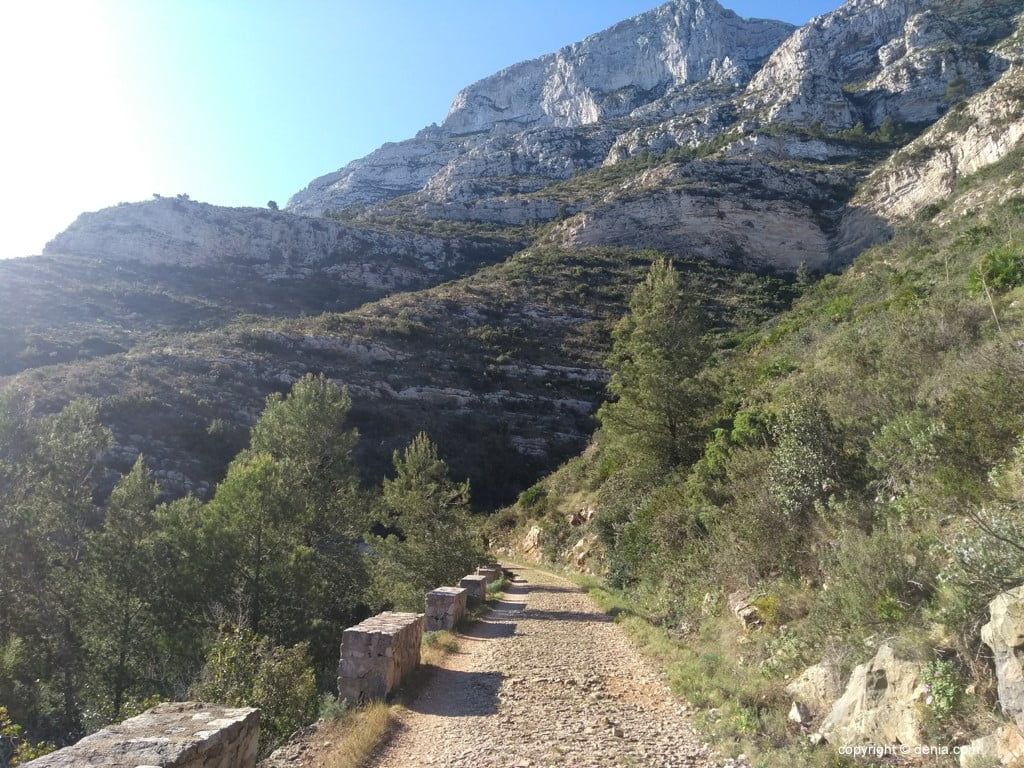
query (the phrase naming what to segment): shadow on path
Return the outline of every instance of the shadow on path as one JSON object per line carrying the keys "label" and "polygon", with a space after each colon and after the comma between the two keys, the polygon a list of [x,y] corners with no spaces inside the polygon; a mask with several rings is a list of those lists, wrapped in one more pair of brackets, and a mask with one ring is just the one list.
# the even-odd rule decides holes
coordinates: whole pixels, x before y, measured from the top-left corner
{"label": "shadow on path", "polygon": [[433,673],[429,690],[407,706],[411,711],[446,717],[486,716],[497,713],[498,694],[504,676],[499,672],[469,672],[438,668]]}

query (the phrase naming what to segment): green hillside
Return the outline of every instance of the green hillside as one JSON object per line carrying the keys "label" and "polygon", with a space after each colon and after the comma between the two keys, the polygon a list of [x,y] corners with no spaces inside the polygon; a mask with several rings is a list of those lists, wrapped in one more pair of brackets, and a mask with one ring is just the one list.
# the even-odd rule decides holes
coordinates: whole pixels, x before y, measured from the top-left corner
{"label": "green hillside", "polygon": [[[828,658],[847,673],[887,640],[936,671],[945,698],[933,696],[925,718],[936,744],[984,730],[995,709],[994,679],[977,634],[989,599],[1024,573],[1021,518],[1024,486],[1024,199],[1015,192],[1020,152],[962,183],[947,210],[972,197],[1003,202],[964,214],[941,226],[926,219],[904,226],[890,242],[866,252],[842,273],[817,281],[794,305],[695,372],[680,371],[680,385],[667,385],[661,369],[675,349],[639,332],[655,313],[634,298],[634,316],[621,325],[611,371],[619,378],[618,403],[601,410],[602,426],[588,451],[521,496],[517,504],[492,521],[495,538],[515,545],[531,528],[545,556],[562,563],[587,559],[587,569],[607,576],[607,599],[666,665],[678,692],[705,710],[706,724],[739,752],[807,742],[785,717],[790,703],[782,684],[806,667]],[[679,454],[620,427],[622,411],[660,391],[683,396],[673,418],[700,439]],[[737,593],[753,606],[762,628],[743,634],[727,603]]]}

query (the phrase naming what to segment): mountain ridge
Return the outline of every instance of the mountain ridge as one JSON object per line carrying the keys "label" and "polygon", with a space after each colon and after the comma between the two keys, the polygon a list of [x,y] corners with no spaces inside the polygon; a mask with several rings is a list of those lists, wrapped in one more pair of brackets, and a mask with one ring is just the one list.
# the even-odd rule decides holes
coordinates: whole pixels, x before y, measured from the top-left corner
{"label": "mountain ridge", "polygon": [[[1018,4],[1005,1],[956,3],[958,28],[932,17],[949,6],[947,0],[853,0],[793,32],[736,82],[691,82],[650,97],[632,114],[574,126],[538,126],[449,137],[435,126],[409,142],[387,145],[352,165],[366,182],[364,200],[316,217],[290,210],[230,209],[172,197],[85,214],[48,246],[44,256],[0,265],[0,320],[9,330],[0,347],[0,374],[47,412],[76,396],[98,397],[116,429],[115,472],[123,471],[133,451],[149,454],[171,493],[206,492],[222,470],[226,444],[236,449],[264,397],[308,371],[324,371],[354,389],[357,419],[369,439],[364,467],[371,478],[414,428],[432,431],[460,475],[472,477],[484,506],[494,506],[584,445],[604,392],[599,370],[613,318],[624,310],[629,286],[655,250],[695,269],[690,291],[718,311],[718,327],[739,335],[787,305],[797,269],[836,270],[929,205],[941,205],[962,177],[1011,154],[1024,133],[1018,98],[1021,33],[988,39],[1020,25]],[[827,120],[829,105],[792,123],[747,105],[753,80],[767,72],[837,94],[860,121]],[[877,104],[925,104],[940,120],[918,124],[874,124]],[[950,150],[976,158],[951,175],[941,162]],[[714,8],[711,3],[673,3],[638,18],[682,8]],[[856,42],[850,48],[821,51],[843,34]],[[493,484],[495,461],[510,468],[506,482]],[[538,303],[522,275],[548,294]],[[583,342],[565,329],[568,322],[585,329]],[[791,93],[778,88],[775,101],[788,103]]]}

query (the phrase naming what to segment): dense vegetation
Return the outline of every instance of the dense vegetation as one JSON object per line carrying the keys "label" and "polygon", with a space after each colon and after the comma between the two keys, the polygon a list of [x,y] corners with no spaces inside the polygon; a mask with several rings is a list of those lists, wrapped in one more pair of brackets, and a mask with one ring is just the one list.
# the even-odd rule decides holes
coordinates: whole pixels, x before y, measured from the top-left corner
{"label": "dense vegetation", "polygon": [[485,552],[468,522],[469,485],[452,482],[431,441],[423,434],[395,458],[394,475],[378,494],[361,486],[351,457],[360,437],[347,424],[351,402],[347,393],[321,376],[306,376],[287,394],[270,397],[245,449],[236,457],[208,503],[189,497],[161,503],[160,491],[141,456],[101,506],[96,500],[104,477],[100,460],[112,436],[98,421],[96,404],[77,400],[53,416],[36,418],[14,392],[5,393],[0,404],[0,696],[0,760],[29,758],[43,742],[66,743],[108,722],[119,720],[159,700],[196,696],[261,707],[265,750],[314,717],[321,697],[332,688],[341,630],[365,615],[390,606],[419,607],[424,588],[452,582],[479,563]]}
{"label": "dense vegetation", "polygon": [[[685,282],[665,263],[655,263],[613,336],[611,401],[600,411],[601,426],[589,451],[522,495],[515,507],[493,519],[494,535],[516,537],[537,525],[545,554],[556,560],[569,559],[573,543],[590,534],[598,536],[601,556],[589,565],[607,578],[606,599],[665,663],[678,692],[708,711],[706,727],[748,754],[803,743],[785,718],[790,701],[781,690],[787,678],[826,657],[847,671],[886,639],[926,664],[934,690],[927,717],[935,744],[990,730],[995,686],[978,633],[988,600],[1007,585],[1024,581],[1024,345],[1024,200],[1013,196],[987,212],[970,212],[943,227],[924,222],[909,224],[890,243],[865,253],[843,273],[810,284],[792,309],[727,348],[700,359],[701,319],[685,303]],[[737,589],[749,594],[766,626],[751,634],[740,634],[725,597]],[[961,185],[961,192],[1006,178],[1020,160],[1015,157]],[[797,755],[783,750],[774,759],[790,765]]]}

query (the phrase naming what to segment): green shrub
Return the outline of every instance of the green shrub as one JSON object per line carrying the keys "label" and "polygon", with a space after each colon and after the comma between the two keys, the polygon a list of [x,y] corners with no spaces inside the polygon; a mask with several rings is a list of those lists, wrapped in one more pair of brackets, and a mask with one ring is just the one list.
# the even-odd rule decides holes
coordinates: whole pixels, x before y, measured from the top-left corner
{"label": "green shrub", "polygon": [[907,619],[934,594],[940,549],[933,534],[917,533],[902,526],[894,526],[876,531],[870,535],[854,529],[841,531],[824,564],[826,589],[821,592],[815,614],[816,621],[834,629],[869,632],[880,625],[894,625]]}
{"label": "green shrub", "polygon": [[945,660],[933,660],[926,666],[923,678],[927,691],[926,704],[933,714],[941,721],[954,715],[958,709],[963,698],[964,688],[956,669],[952,662]]}
{"label": "green shrub", "polygon": [[260,754],[265,756],[297,730],[313,721],[320,705],[310,656],[305,644],[287,648],[276,646],[268,639],[243,628],[233,628],[222,633],[210,649],[199,682],[193,686],[192,695],[199,699],[232,706],[256,706],[261,710]]}
{"label": "green shrub", "polygon": [[320,700],[319,713],[319,719],[327,721],[338,721],[345,717],[351,709],[350,704],[347,699],[342,699],[330,693],[324,693]]}
{"label": "green shrub", "polygon": [[1024,248],[1014,244],[1002,246],[989,251],[982,259],[980,263],[971,274],[970,285],[975,292],[982,292],[986,287],[990,290],[999,293],[1003,293],[1024,284]]}
{"label": "green shrub", "polygon": [[517,502],[518,506],[528,511],[533,511],[542,506],[546,500],[548,495],[547,489],[542,484],[536,484],[520,493]]}

